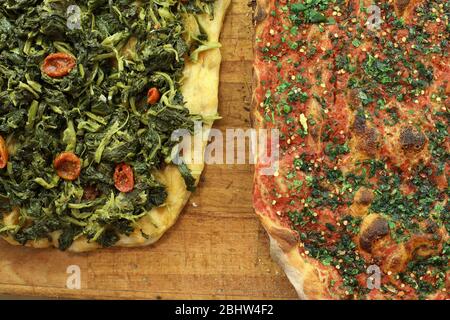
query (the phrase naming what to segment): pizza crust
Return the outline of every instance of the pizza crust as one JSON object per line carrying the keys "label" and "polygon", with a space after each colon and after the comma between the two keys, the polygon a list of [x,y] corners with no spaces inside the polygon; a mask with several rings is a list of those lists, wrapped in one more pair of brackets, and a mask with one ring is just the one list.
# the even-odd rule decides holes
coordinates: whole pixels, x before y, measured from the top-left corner
{"label": "pizza crust", "polygon": [[[146,215],[137,221],[134,232],[128,236],[122,235],[115,246],[124,247],[146,246],[156,242],[176,221],[192,193],[187,191],[184,181],[177,167],[173,165],[168,165],[163,170],[153,173],[166,186],[168,195],[164,205],[153,209]],[[213,49],[200,53],[198,61],[194,63],[187,59],[183,75],[183,81],[181,89],[186,102],[186,106],[192,114],[198,114],[206,117],[216,115],[218,110],[218,98],[219,76],[221,57],[220,49]],[[216,0],[213,20],[207,15],[200,15],[196,17],[208,34],[209,41],[218,43],[226,12],[231,0]],[[67,251],[76,252],[82,252],[94,250],[102,247],[97,243],[88,241],[84,235],[74,241]],[[51,241],[47,239],[41,239],[27,242],[26,246],[36,248],[58,247],[58,239],[61,232],[57,231],[51,234]],[[187,164],[198,184],[201,173],[204,167],[202,151],[200,164]],[[19,212],[15,211],[4,217],[4,225],[11,225],[18,217]],[[207,136],[212,125],[212,121],[203,124],[203,136]],[[15,245],[21,245],[10,236],[2,236],[9,243]],[[184,152],[184,159],[193,158],[194,155],[189,152]],[[203,152],[206,146],[206,141],[203,141]]]}
{"label": "pizza crust", "polygon": [[[294,287],[300,299],[328,299],[332,298],[329,291],[326,279],[330,278],[330,273],[325,269],[320,271],[316,263],[312,259],[303,257],[298,249],[300,242],[295,232],[288,227],[284,226],[277,220],[270,218],[270,213],[258,209],[263,206],[255,206],[255,211],[268,235],[270,240],[270,251],[272,257],[281,267]],[[255,9],[255,39],[259,36],[265,27],[270,8],[274,5],[274,0],[256,0],[257,5]],[[252,107],[252,123],[255,128],[263,128],[263,121],[262,117],[258,112],[258,106],[255,93],[258,91],[259,81],[259,70],[256,64],[254,66],[254,91]],[[254,194],[260,191],[257,187],[262,185],[259,181],[260,176],[256,166],[254,181]],[[261,197],[260,194],[253,197]]]}
{"label": "pizza crust", "polygon": [[331,299],[332,297],[328,289],[327,281],[331,276],[331,272],[329,273],[327,269],[318,268],[318,264],[310,258],[307,259],[300,254],[299,247],[300,243],[296,234],[292,229],[281,225],[278,221],[271,219],[265,212],[255,209],[255,211],[268,235],[270,240],[270,253],[275,262],[279,264],[294,287],[300,299],[309,300]]}

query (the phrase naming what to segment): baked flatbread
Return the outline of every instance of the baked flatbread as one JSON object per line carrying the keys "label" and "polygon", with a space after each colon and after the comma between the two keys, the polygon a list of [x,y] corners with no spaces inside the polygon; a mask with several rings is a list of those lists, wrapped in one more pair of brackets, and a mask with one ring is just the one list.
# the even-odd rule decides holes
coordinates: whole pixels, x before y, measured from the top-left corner
{"label": "baked flatbread", "polygon": [[257,128],[280,129],[280,154],[279,171],[272,176],[260,174],[264,164],[257,163],[254,184],[254,207],[270,237],[272,254],[283,268],[302,299],[449,299],[449,226],[448,179],[449,167],[448,114],[450,88],[449,29],[448,3],[444,1],[300,1],[257,0],[256,19],[254,124]]}
{"label": "baked flatbread", "polygon": [[[201,36],[206,43],[192,52],[190,57],[186,56],[180,90],[182,94],[187,108],[191,114],[200,116],[204,119],[203,124],[203,133],[208,132],[217,114],[218,99],[219,72],[221,57],[218,42],[226,11],[231,0],[218,0],[214,2],[212,12],[198,12],[188,11],[182,15],[185,41],[188,46],[194,41],[191,37]],[[187,190],[185,181],[178,168],[171,163],[158,170],[154,170],[152,174],[160,184],[164,186],[167,196],[164,203],[140,215],[139,219],[132,224],[134,230],[127,234],[120,234],[120,238],[112,245],[124,247],[142,246],[154,243],[174,224],[187,201],[191,192]],[[59,242],[62,230],[54,230],[45,238],[28,240],[24,245],[37,248],[60,247]],[[77,236],[66,250],[76,252],[80,252],[92,250],[103,247],[96,241],[89,240],[84,234]],[[18,225],[21,219],[20,208],[15,208],[11,213],[3,215],[3,230],[15,231],[14,226]],[[203,163],[190,163],[186,161],[196,185],[203,169]],[[10,244],[19,244],[15,239],[13,234],[4,231],[3,236]],[[207,2],[192,1],[182,1],[188,6],[200,3],[207,4]],[[183,156],[185,160],[194,156],[190,152],[185,150]],[[165,14],[163,8],[159,13],[161,17]],[[133,43],[128,43],[126,47],[132,47]]]}

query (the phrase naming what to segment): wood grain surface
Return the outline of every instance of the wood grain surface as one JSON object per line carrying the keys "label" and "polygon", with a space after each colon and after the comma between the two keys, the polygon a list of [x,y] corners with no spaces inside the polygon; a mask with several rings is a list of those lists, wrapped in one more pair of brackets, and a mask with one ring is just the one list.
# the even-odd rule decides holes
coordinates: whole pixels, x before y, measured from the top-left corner
{"label": "wood grain surface", "polygon": [[[253,211],[252,202],[252,165],[207,165],[200,184],[175,226],[155,245],[143,248],[122,249],[116,248],[81,254],[73,254],[52,250],[42,250],[11,246],[0,241],[0,295],[20,295],[44,297],[82,298],[169,299],[276,299],[297,298],[296,294],[283,273],[270,258],[268,240]],[[226,19],[221,41],[223,58],[221,73],[219,112],[223,118],[214,126],[224,131],[228,128],[250,128],[249,112],[252,76],[252,11],[247,0],[232,0],[232,4]],[[81,271],[81,289],[66,289],[67,269],[70,265],[78,265]]]}

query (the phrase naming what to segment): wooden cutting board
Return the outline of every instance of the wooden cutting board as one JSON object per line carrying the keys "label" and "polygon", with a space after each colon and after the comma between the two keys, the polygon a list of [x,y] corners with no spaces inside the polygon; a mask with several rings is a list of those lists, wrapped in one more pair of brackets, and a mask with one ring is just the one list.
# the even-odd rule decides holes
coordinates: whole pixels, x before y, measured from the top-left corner
{"label": "wooden cutting board", "polygon": [[[266,299],[297,298],[296,294],[283,273],[270,258],[268,238],[253,212],[251,191],[253,174],[251,165],[208,165],[205,170],[200,185],[174,227],[156,244],[150,247],[126,249],[116,248],[81,254],[74,254],[52,250],[41,250],[10,246],[0,240],[0,295],[18,295],[48,297],[87,298],[204,299]],[[246,0],[232,0],[232,5],[226,19],[221,41],[223,60],[221,72],[219,112],[223,118],[214,125],[225,132],[226,128],[246,128],[250,126],[249,113],[252,77],[252,10]],[[79,266],[81,278],[81,289],[67,289],[68,267],[74,265]]]}

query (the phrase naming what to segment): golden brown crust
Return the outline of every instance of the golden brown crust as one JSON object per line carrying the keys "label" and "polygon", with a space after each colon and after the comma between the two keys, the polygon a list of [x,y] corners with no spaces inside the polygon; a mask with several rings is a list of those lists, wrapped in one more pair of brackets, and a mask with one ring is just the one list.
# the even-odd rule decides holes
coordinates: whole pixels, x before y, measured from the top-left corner
{"label": "golden brown crust", "polygon": [[[331,298],[326,282],[330,275],[325,270],[319,271],[316,264],[310,259],[302,256],[298,250],[299,240],[295,232],[289,227],[283,226],[280,221],[269,217],[267,212],[261,211],[255,207],[255,211],[269,236],[271,245],[271,254],[273,258],[283,269],[296,290],[301,299],[310,299],[314,300]],[[254,20],[255,24],[255,38],[259,36],[264,28],[271,8],[274,4],[274,0],[257,0],[256,4]],[[252,104],[252,121],[255,128],[262,128],[262,118],[258,111],[257,101],[255,97],[255,93],[260,82],[259,79],[260,69],[254,64],[254,94]],[[254,186],[261,185],[258,180],[260,177],[255,171]]]}
{"label": "golden brown crust", "polygon": [[415,7],[419,4],[425,0],[394,0],[394,5],[397,16],[402,17],[406,20],[410,18],[413,14],[413,11]]}
{"label": "golden brown crust", "polygon": [[[165,205],[153,209],[146,215],[137,221],[134,232],[128,236],[122,235],[120,239],[114,246],[125,247],[145,246],[155,242],[174,224],[190,196],[190,192],[186,190],[185,183],[177,167],[170,165],[160,171],[153,174],[167,187],[168,196]],[[183,83],[181,89],[185,99],[187,108],[194,114],[199,114],[205,117],[217,115],[218,101],[219,74],[221,59],[220,49],[212,49],[199,54],[198,62],[187,61],[184,71]],[[214,17],[213,21],[206,15],[196,16],[199,22],[207,33],[211,42],[218,42],[225,15],[231,0],[216,0]],[[83,252],[97,249],[101,246],[94,242],[90,242],[84,237],[80,237],[66,250],[74,252]],[[29,241],[25,246],[37,248],[58,247],[58,239],[61,232],[54,232],[51,236],[52,240],[42,239],[35,241]],[[192,161],[188,166],[198,183],[204,163],[197,164]],[[5,215],[4,222],[6,226],[11,225],[18,215],[17,210],[9,215]],[[12,237],[3,237],[9,244],[20,245]],[[203,125],[203,131],[206,135],[212,126],[212,122]],[[185,158],[194,158],[193,154],[184,153]],[[203,158],[203,151],[201,157]]]}
{"label": "golden brown crust", "polygon": [[281,226],[277,221],[271,219],[261,212],[256,211],[263,226],[269,235],[271,243],[271,256],[283,269],[298,293],[301,299],[309,299],[314,300],[331,298],[326,285],[324,284],[330,275],[326,272],[320,271],[312,261],[303,257],[298,249],[299,244],[297,236],[290,228]]}

